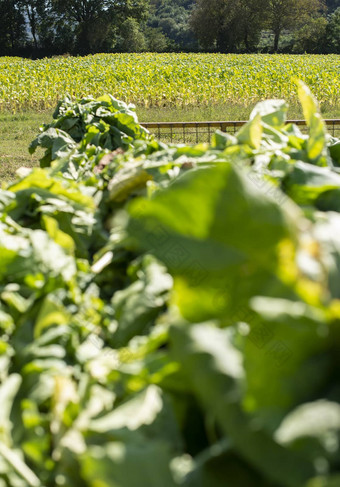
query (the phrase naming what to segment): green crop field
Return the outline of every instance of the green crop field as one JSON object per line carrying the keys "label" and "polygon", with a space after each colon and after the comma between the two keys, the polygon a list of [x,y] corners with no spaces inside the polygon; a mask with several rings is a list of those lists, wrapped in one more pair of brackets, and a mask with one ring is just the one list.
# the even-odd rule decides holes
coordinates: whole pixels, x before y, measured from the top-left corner
{"label": "green crop field", "polygon": [[83,57],[59,57],[34,61],[25,59],[5,57],[0,58],[0,111],[46,110],[52,107],[67,93],[77,98],[88,95],[98,96],[104,93],[109,93],[118,98],[145,108],[174,107],[178,108],[193,107],[204,107],[225,104],[236,104],[248,107],[265,98],[282,98],[294,104],[296,100],[296,90],[292,77],[297,76],[308,84],[318,99],[323,112],[338,109],[340,102],[340,55],[306,55],[300,56],[286,55],[184,54],[124,54],[100,54]]}
{"label": "green crop field", "polygon": [[340,118],[340,55],[305,55],[301,56],[285,55],[163,54],[100,54],[83,57],[58,57],[33,61],[28,59],[4,57],[0,58],[0,133],[2,142],[0,148],[0,180],[12,179],[17,167],[36,165],[38,160],[28,155],[27,146],[38,131],[39,124],[50,119],[57,102],[67,94],[74,98],[80,98],[88,95],[97,96],[108,93],[127,102],[137,104],[138,119],[145,122],[219,120],[247,120],[255,102],[269,98],[283,98],[289,103],[288,118],[304,118],[296,94],[295,76],[305,81],[316,95],[324,118]]}

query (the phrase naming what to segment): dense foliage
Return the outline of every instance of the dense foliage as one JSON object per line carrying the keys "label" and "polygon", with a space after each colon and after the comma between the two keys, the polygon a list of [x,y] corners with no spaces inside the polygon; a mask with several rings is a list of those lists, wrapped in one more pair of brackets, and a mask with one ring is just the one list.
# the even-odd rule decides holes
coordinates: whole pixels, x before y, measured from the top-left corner
{"label": "dense foliage", "polygon": [[336,487],[340,478],[340,391],[339,387],[340,311],[339,265],[340,259],[340,141],[328,135],[309,90],[299,82],[299,93],[310,132],[304,136],[296,126],[285,124],[286,103],[280,100],[263,102],[255,107],[248,122],[234,137],[217,131],[210,144],[169,146],[156,142],[138,123],[134,109],[108,95],[97,99],[65,100],[58,105],[51,124],[43,126],[29,150],[45,149],[41,168],[20,170],[19,178],[0,190],[0,485],[6,487],[72,486],[131,487],[225,487]]}
{"label": "dense foliage", "polygon": [[171,107],[204,106],[219,104],[231,105],[241,103],[245,106],[250,106],[262,99],[280,97],[297,104],[296,88],[291,78],[299,73],[300,78],[309,84],[317,96],[323,108],[338,107],[340,100],[340,57],[336,55],[323,56],[255,55],[191,54],[152,54],[115,54],[47,59],[33,61],[16,58],[0,58],[0,110],[9,110],[44,109],[54,107],[59,99],[69,93],[79,98],[90,92],[97,97],[104,92],[110,92],[117,98],[147,107]]}
{"label": "dense foliage", "polygon": [[151,0],[0,0],[0,55],[11,55],[35,58],[68,53],[74,55],[104,52],[149,52],[187,51],[250,52],[339,53],[339,31],[333,28],[337,18],[334,13],[340,6],[339,0]]}

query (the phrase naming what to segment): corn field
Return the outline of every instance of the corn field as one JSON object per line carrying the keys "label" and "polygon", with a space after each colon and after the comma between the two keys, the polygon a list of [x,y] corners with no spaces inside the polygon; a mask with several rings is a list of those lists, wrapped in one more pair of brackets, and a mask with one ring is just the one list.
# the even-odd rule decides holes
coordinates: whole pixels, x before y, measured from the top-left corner
{"label": "corn field", "polygon": [[183,107],[241,103],[245,106],[251,106],[257,101],[268,98],[283,98],[294,104],[296,99],[296,89],[293,78],[298,77],[307,83],[318,99],[321,106],[336,107],[340,101],[340,55],[265,55],[207,54],[162,54],[144,53],[142,54],[99,54],[83,57],[57,57],[49,59],[33,60],[10,57],[0,57],[0,111],[44,110],[55,106],[56,102],[67,94],[78,98],[88,95],[98,96],[103,93],[109,93],[120,99],[145,107]]}

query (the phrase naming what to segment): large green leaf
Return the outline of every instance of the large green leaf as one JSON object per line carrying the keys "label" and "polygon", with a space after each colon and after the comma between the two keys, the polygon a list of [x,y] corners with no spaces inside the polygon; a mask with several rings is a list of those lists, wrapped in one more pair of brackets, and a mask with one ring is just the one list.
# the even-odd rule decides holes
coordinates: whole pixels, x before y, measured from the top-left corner
{"label": "large green leaf", "polygon": [[306,150],[309,158],[312,163],[322,166],[327,166],[329,162],[328,159],[328,153],[326,143],[326,128],[318,109],[318,105],[316,100],[307,86],[300,80],[297,81],[298,89],[298,93],[306,121],[309,128],[309,137],[306,146]]}
{"label": "large green leaf", "polygon": [[172,327],[171,334],[175,355],[180,362],[190,382],[192,389],[199,399],[207,416],[212,416],[220,426],[224,434],[232,443],[233,447],[246,461],[278,486],[299,487],[313,475],[314,467],[301,456],[293,453],[280,446],[273,438],[247,416],[242,409],[241,402],[242,381],[244,377],[240,353],[231,345],[231,336],[228,331],[216,330],[209,324],[201,324],[188,327]]}
{"label": "large green leaf", "polygon": [[[179,178],[167,189],[154,195],[151,200],[137,200],[130,206],[131,222],[128,231],[137,238],[140,246],[152,251],[168,268],[177,278],[175,282],[175,301],[184,317],[194,321],[225,314],[227,310],[235,312],[240,306],[246,306],[250,297],[269,285],[277,286],[275,275],[277,271],[279,259],[278,246],[282,240],[291,238],[294,234],[294,228],[290,216],[247,178],[247,173],[243,173],[229,164],[221,164],[217,167],[192,171]],[[291,216],[296,211],[291,207]]]}

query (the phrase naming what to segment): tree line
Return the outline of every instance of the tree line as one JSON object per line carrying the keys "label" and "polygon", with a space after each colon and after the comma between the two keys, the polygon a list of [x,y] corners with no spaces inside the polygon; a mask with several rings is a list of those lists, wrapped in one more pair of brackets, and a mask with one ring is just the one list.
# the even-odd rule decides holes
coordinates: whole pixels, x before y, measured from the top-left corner
{"label": "tree line", "polygon": [[204,48],[209,49],[213,47],[218,51],[227,52],[249,52],[260,50],[276,52],[280,50],[287,52],[309,52],[314,53],[331,52],[340,53],[340,0],[333,0],[326,2],[322,0],[211,0],[197,0],[190,21],[192,27]]}
{"label": "tree line", "polygon": [[182,51],[237,52],[281,52],[340,53],[340,0],[62,0],[0,0],[0,55],[17,55],[29,57],[39,57],[64,54],[82,55],[97,52]]}

